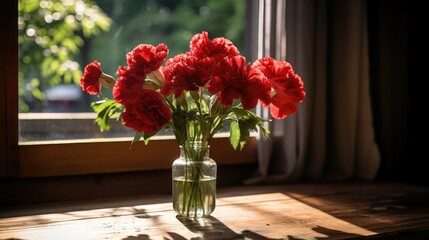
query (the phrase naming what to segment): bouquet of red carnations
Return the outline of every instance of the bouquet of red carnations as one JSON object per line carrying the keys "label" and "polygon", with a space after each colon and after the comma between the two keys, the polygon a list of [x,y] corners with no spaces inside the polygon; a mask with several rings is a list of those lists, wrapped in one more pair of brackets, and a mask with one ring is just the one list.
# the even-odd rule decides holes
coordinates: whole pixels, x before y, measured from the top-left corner
{"label": "bouquet of red carnations", "polygon": [[[234,148],[243,148],[249,137],[252,130],[256,131],[258,126],[266,134],[270,133],[262,124],[264,120],[254,114],[253,110],[259,101],[264,107],[269,107],[273,118],[282,119],[297,111],[297,106],[305,97],[302,80],[293,70],[291,64],[285,61],[278,61],[270,57],[261,58],[252,63],[248,63],[231,41],[222,37],[210,40],[206,31],[193,36],[190,42],[190,50],[167,60],[162,66],[168,54],[168,47],[162,43],[156,46],[145,44],[139,45],[126,55],[127,66],[120,66],[117,71],[117,80],[103,73],[97,60],[86,66],[81,82],[82,89],[87,93],[100,96],[102,100],[92,104],[93,109],[98,113],[96,120],[102,131],[109,130],[109,118],[115,118],[122,121],[123,125],[136,131],[135,141],[142,139],[146,142],[155,134],[163,128],[171,128],[179,145],[183,145],[188,141],[196,141],[209,142],[215,134],[225,126],[229,126],[231,143]],[[113,99],[106,98],[100,93],[101,86],[113,89]]]}

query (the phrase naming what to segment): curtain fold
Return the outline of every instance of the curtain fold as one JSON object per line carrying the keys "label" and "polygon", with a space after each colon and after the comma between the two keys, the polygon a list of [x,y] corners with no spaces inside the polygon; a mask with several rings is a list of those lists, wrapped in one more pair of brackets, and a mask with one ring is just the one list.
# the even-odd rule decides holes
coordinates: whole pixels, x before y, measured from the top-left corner
{"label": "curtain fold", "polygon": [[[273,120],[267,124],[272,133],[271,141],[260,136],[258,140],[259,168],[254,178],[249,179],[246,183],[270,183],[298,181],[304,179],[329,179],[344,180],[354,178],[369,180],[375,178],[380,164],[380,156],[377,144],[375,144],[369,90],[369,77],[366,14],[365,2],[358,0],[337,1],[311,0],[259,0],[259,50],[258,57],[271,56],[279,60],[286,60],[291,63],[295,71],[303,80],[307,98],[299,105],[299,111],[284,120]],[[260,116],[267,117],[267,110],[260,108],[257,112]]]}

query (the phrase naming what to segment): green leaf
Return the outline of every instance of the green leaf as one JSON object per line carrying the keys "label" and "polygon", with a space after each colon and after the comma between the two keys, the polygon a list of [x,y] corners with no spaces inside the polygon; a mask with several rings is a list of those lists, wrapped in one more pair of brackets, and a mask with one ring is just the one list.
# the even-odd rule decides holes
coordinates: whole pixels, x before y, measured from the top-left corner
{"label": "green leaf", "polygon": [[233,109],[232,107],[232,111],[239,119],[248,118],[249,116],[252,112],[249,111],[241,108],[234,107]]}
{"label": "green leaf", "polygon": [[250,128],[251,130],[253,126],[252,125],[248,125],[246,121],[239,121],[240,133],[240,141],[239,139],[240,146],[240,150],[242,150],[246,144],[250,137]]}
{"label": "green leaf", "polygon": [[199,102],[200,96],[199,97],[199,92],[197,91],[190,91],[190,94],[191,96],[194,101],[195,102]]}
{"label": "green leaf", "polygon": [[263,122],[259,122],[258,125],[261,130],[265,136],[269,138],[270,132],[263,124]]}
{"label": "green leaf", "polygon": [[136,142],[138,142],[142,137],[143,139],[144,133],[145,132],[136,132],[134,137],[131,143],[130,148],[131,150],[132,145]]}
{"label": "green leaf", "polygon": [[212,116],[215,116],[221,113],[222,108],[220,102],[218,100],[217,95],[212,95],[210,98],[209,108],[209,112],[210,112]]}
{"label": "green leaf", "polygon": [[176,140],[179,144],[179,145],[183,144],[186,140],[187,138],[186,129],[187,117],[185,112],[178,108],[178,111],[172,113],[172,128],[176,138]]}
{"label": "green leaf", "polygon": [[265,135],[269,135],[269,131],[263,125],[264,120],[259,117],[251,111],[233,107],[231,114],[227,117],[232,120],[230,128],[231,138],[230,137],[231,145],[236,149],[239,145],[241,151],[245,146],[250,137],[250,131],[258,132],[258,126],[262,130]]}
{"label": "green leaf", "polygon": [[145,145],[147,145],[149,143],[150,139],[154,134],[144,133],[144,137],[143,135]]}
{"label": "green leaf", "polygon": [[131,149],[133,144],[143,138],[143,142],[144,140],[145,145],[149,145],[148,144],[150,140],[150,138],[155,134],[151,134],[144,132],[136,132],[134,137],[132,141],[129,149]]}
{"label": "green leaf", "polygon": [[113,100],[107,99],[108,100],[104,100],[92,103],[91,106],[97,114],[95,121],[98,125],[99,126],[101,131],[103,132],[108,131],[110,130],[110,126],[109,119],[112,117],[116,117],[114,118],[118,119],[120,115],[119,111],[120,113],[123,109],[123,106]]}
{"label": "green leaf", "polygon": [[73,53],[78,53],[80,49],[79,48],[79,47],[73,39],[69,39],[65,38],[67,39],[63,39],[62,44],[62,46],[66,47]]}
{"label": "green leaf", "polygon": [[230,123],[230,142],[235,151],[236,150],[239,144],[240,140],[240,131],[241,133],[238,122],[234,121]]}

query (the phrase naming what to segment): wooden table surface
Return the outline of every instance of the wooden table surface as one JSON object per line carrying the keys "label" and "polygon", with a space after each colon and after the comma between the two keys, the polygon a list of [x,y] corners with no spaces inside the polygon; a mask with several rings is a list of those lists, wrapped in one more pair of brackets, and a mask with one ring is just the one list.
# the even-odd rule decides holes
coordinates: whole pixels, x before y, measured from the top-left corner
{"label": "wooden table surface", "polygon": [[35,239],[39,240],[52,239],[121,239],[125,240],[174,239],[361,239],[429,239],[429,188],[397,183],[348,183],[295,184],[291,185],[241,187],[218,189],[217,206],[211,217],[195,221],[178,218],[172,209],[170,196],[143,196],[111,199],[101,199],[86,201],[57,203],[22,206],[0,210],[0,239]]}

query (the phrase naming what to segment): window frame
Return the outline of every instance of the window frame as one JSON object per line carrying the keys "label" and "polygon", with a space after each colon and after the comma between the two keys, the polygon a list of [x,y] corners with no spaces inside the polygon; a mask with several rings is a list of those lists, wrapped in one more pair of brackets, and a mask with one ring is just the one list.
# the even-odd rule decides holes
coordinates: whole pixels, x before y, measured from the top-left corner
{"label": "window frame", "polygon": [[17,24],[18,10],[18,1],[8,1],[0,3],[2,6],[0,12],[0,23],[3,30],[9,37],[1,39],[4,41],[0,46],[0,77],[0,134],[0,177],[14,177],[19,175],[18,166],[18,83],[18,28]]}
{"label": "window frame", "polygon": [[[18,1],[6,1],[1,3],[2,7],[0,11],[2,29],[7,32],[9,37],[4,39],[4,43],[0,44],[0,78],[0,133],[0,177],[4,178],[61,176],[100,173],[107,173],[163,169],[168,169],[179,154],[178,146],[174,138],[158,138],[151,141],[147,147],[141,142],[135,143],[130,151],[130,140],[118,139],[93,139],[85,142],[67,141],[58,141],[47,143],[18,143],[18,28],[17,24],[18,10]],[[211,155],[219,165],[230,164],[257,163],[257,155],[256,138],[252,136],[245,149],[234,151],[230,145],[228,135],[222,134],[212,141]]]}

